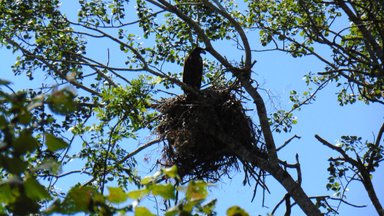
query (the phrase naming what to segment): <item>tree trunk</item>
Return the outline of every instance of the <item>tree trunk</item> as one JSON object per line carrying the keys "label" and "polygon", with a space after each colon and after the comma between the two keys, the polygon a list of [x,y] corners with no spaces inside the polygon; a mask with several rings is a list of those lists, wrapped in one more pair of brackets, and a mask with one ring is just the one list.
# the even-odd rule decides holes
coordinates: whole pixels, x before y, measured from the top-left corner
{"label": "tree trunk", "polygon": [[230,146],[237,156],[245,161],[249,162],[255,165],[261,169],[266,171],[269,173],[281,184],[300,207],[306,215],[315,216],[319,216],[323,215],[313,202],[310,199],[306,194],[299,183],[294,180],[289,173],[276,163],[256,156],[255,152],[251,151],[240,146],[232,145]]}

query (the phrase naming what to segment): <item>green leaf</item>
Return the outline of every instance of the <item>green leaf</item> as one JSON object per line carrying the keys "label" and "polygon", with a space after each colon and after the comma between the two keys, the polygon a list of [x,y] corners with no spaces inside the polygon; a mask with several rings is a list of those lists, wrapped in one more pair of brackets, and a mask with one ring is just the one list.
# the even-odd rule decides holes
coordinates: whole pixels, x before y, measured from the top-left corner
{"label": "green leaf", "polygon": [[121,188],[117,187],[108,187],[109,193],[107,200],[113,203],[121,203],[126,201],[128,197],[128,196]]}
{"label": "green leaf", "polygon": [[175,189],[173,185],[171,184],[162,185],[160,184],[154,184],[156,185],[152,185],[150,188],[153,195],[158,195],[164,198],[165,199],[174,199],[175,197]]}
{"label": "green leaf", "polygon": [[32,119],[32,116],[30,112],[29,112],[23,108],[24,109],[20,111],[17,115],[17,119],[19,123],[24,124],[26,125],[30,123]]}
{"label": "green leaf", "polygon": [[170,209],[169,207],[165,213],[165,216],[174,216],[178,214],[180,212],[177,206],[171,208]]}
{"label": "green leaf", "polygon": [[17,196],[19,196],[20,195],[18,190],[16,189],[18,188],[12,188],[11,189],[10,184],[0,184],[0,192],[1,190],[0,197],[0,203],[11,203],[15,201]]}
{"label": "green leaf", "polygon": [[13,158],[7,157],[0,157],[0,164],[2,164],[7,171],[13,174],[19,175],[23,172],[24,172],[28,165],[29,164],[21,159],[22,158],[17,157]]}
{"label": "green leaf", "polygon": [[173,166],[169,168],[165,168],[164,171],[164,175],[170,178],[176,178],[178,177],[178,173],[177,166],[173,165],[175,166]]}
{"label": "green leaf", "polygon": [[212,200],[206,204],[202,206],[202,209],[204,213],[208,215],[212,214],[213,211],[216,205],[217,201],[217,199],[213,199],[215,200]]}
{"label": "green leaf", "polygon": [[140,181],[140,184],[145,185],[149,184],[149,183],[153,182],[154,178],[155,177],[149,176],[145,177]]}
{"label": "green leaf", "polygon": [[194,201],[204,200],[207,196],[208,195],[207,188],[207,183],[202,181],[192,181],[188,184],[187,188],[186,195],[187,200]]}
{"label": "green leaf", "polygon": [[227,212],[227,216],[249,216],[249,214],[244,210],[238,206],[232,206],[234,207],[230,207],[227,211],[226,214]]}
{"label": "green leaf", "polygon": [[95,188],[88,186],[76,186],[71,188],[67,195],[62,203],[61,204],[59,200],[55,201],[47,212],[50,213],[56,212],[64,214],[72,214],[80,212],[85,212],[85,213],[89,212],[92,205],[97,198],[101,196],[97,191]]}
{"label": "green leaf", "polygon": [[65,115],[74,112],[76,109],[75,94],[69,89],[61,89],[63,90],[58,90],[53,93],[49,96],[47,100],[49,108],[55,113],[58,114]]}
{"label": "green leaf", "polygon": [[138,216],[155,216],[155,214],[151,213],[147,208],[143,207],[136,207],[135,210],[135,214],[133,215]]}
{"label": "green leaf", "polygon": [[61,166],[62,164],[58,161],[52,158],[45,158],[47,159],[43,159],[43,160],[38,166],[34,167],[34,170],[42,170],[47,171],[52,174],[58,174],[61,170]]}
{"label": "green leaf", "polygon": [[32,135],[32,131],[28,130],[24,130],[20,133],[19,137],[14,140],[13,145],[15,151],[18,155],[22,155],[28,152],[32,152],[36,149],[38,148],[38,142]]}
{"label": "green leaf", "polygon": [[149,194],[149,190],[147,189],[140,189],[142,190],[137,190],[131,191],[127,193],[127,196],[132,199],[140,199]]}
{"label": "green leaf", "polygon": [[62,149],[66,148],[68,145],[64,140],[53,135],[49,133],[45,133],[45,143],[49,151],[55,152]]}
{"label": "green leaf", "polygon": [[41,185],[37,180],[32,177],[28,177],[24,184],[25,192],[27,196],[33,200],[40,200],[49,199],[50,197],[50,195],[44,186]]}

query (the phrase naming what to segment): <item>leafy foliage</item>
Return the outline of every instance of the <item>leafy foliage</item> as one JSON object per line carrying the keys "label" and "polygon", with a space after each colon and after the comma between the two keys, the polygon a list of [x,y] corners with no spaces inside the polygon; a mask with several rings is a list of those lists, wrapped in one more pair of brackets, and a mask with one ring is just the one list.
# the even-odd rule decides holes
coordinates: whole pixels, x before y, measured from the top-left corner
{"label": "leafy foliage", "polygon": [[[53,168],[59,163],[54,156],[57,151],[67,148],[67,143],[63,140],[50,133],[45,133],[45,145],[42,144],[36,123],[37,119],[32,115],[32,111],[37,108],[43,106],[44,101],[44,97],[29,98],[27,92],[8,93],[2,89],[9,86],[9,82],[2,80],[0,88],[0,100],[2,105],[0,107],[1,124],[0,129],[0,173],[1,181],[0,186],[2,193],[1,199],[0,213],[11,212],[17,214],[40,213],[41,203],[50,200],[52,196],[47,188],[40,183],[37,179],[40,173],[45,172],[55,175],[59,169]],[[52,106],[56,106],[55,102],[50,102]],[[66,109],[64,104],[60,106]]]}
{"label": "leafy foliage", "polygon": [[[383,11],[383,4],[376,1],[362,1],[358,0],[346,1],[334,1],[324,2],[315,0],[307,1],[298,1],[285,0],[281,1],[248,1],[249,14],[245,17],[250,28],[259,29],[260,38],[263,46],[271,45],[274,49],[290,53],[294,57],[301,57],[309,55],[313,55],[325,64],[324,70],[316,75],[310,73],[307,78],[316,85],[329,80],[335,82],[340,88],[338,99],[341,105],[353,103],[358,99],[367,102],[376,102],[383,103],[383,57],[382,26],[383,14],[378,11]],[[351,21],[349,26],[340,27],[338,21],[345,16]],[[333,53],[330,57],[320,54],[322,47],[329,49]]]}
{"label": "leafy foliage", "polygon": [[[299,163],[289,166],[278,158],[273,132],[288,133],[297,122],[293,112],[313,102],[318,92],[332,83],[338,87],[337,98],[340,105],[353,104],[360,100],[366,103],[384,103],[383,4],[379,1],[369,0],[326,1],[312,0],[250,1],[216,0],[212,1],[156,0],[119,1],[113,0],[78,0],[69,11],[79,11],[76,15],[69,12],[65,1],[53,0],[1,0],[0,5],[0,44],[18,56],[12,68],[15,75],[24,75],[36,83],[37,88],[15,92],[7,80],[0,80],[0,192],[0,213],[20,215],[43,212],[43,206],[50,206],[44,213],[74,214],[78,212],[107,215],[134,211],[136,215],[151,215],[153,211],[139,204],[150,196],[165,200],[166,215],[214,215],[215,200],[207,201],[208,183],[196,180],[181,187],[175,169],[163,170],[152,176],[143,178],[138,174],[138,153],[160,141],[150,132],[159,125],[161,116],[153,110],[162,97],[173,95],[182,84],[179,80],[185,56],[193,46],[205,47],[211,56],[204,61],[204,86],[226,88],[244,103],[248,98],[255,103],[249,111],[258,114],[254,120],[265,143],[268,161],[245,152],[238,153],[248,163],[269,173],[290,192],[302,189],[299,181],[294,181],[286,170],[292,167],[299,171]],[[293,103],[290,110],[274,110],[269,114],[259,93],[259,84],[251,69],[256,63],[251,54],[259,51],[275,51],[288,53],[294,58],[315,57],[321,63],[322,71],[308,73],[304,78],[309,87],[302,93],[292,89],[289,100]],[[339,153],[342,157],[330,159],[328,188],[344,199],[344,189],[339,180],[348,177],[347,172],[358,176],[371,196],[373,190],[369,179],[382,160],[383,150],[380,138],[374,142],[364,142],[356,136],[343,136],[337,146],[317,137],[320,142]],[[290,194],[306,214],[315,215],[321,213],[303,192]],[[68,191],[60,191],[56,186],[68,176],[76,180]],[[248,215],[239,206],[228,209],[227,215]],[[378,211],[382,209],[372,194],[371,200]],[[151,154],[145,160],[156,160],[156,154]],[[77,177],[87,178],[86,182],[80,182]],[[222,44],[230,44],[232,50]],[[178,192],[185,192],[180,198]],[[147,143],[142,141],[153,139]]]}

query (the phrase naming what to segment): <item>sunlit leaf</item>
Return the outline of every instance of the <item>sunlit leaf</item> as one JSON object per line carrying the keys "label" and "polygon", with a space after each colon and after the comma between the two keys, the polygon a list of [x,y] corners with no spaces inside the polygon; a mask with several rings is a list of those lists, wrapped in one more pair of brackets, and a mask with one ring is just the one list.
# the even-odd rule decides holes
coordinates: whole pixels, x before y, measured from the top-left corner
{"label": "sunlit leaf", "polygon": [[202,181],[192,181],[187,185],[186,197],[188,200],[195,201],[202,200],[206,198],[208,194],[207,187],[207,183]]}
{"label": "sunlit leaf", "polygon": [[178,177],[178,173],[177,166],[173,165],[175,166],[169,167],[171,168],[166,168],[164,169],[164,173],[167,177],[171,178],[175,178]]}
{"label": "sunlit leaf", "polygon": [[226,213],[227,215],[228,216],[249,216],[249,214],[244,210],[238,206],[232,206],[234,207],[230,207],[227,211]]}
{"label": "sunlit leaf", "polygon": [[179,213],[179,209],[177,207],[173,207],[166,210],[168,211],[165,212],[165,216],[174,216],[178,214]]}
{"label": "sunlit leaf", "polygon": [[140,182],[140,184],[145,185],[150,183],[153,182],[154,178],[151,176],[146,176],[148,177],[144,177]]}
{"label": "sunlit leaf", "polygon": [[142,190],[137,190],[131,191],[127,193],[127,196],[132,199],[140,199],[149,194],[149,190],[147,189],[140,189]]}
{"label": "sunlit leaf", "polygon": [[171,184],[159,185],[161,184],[155,184],[150,187],[153,195],[158,195],[164,198],[165,199],[174,199],[175,197],[175,189],[173,185]]}
{"label": "sunlit leaf", "polygon": [[108,187],[109,193],[108,197],[107,195],[107,200],[114,203],[121,203],[126,201],[128,197],[128,195],[119,187]]}
{"label": "sunlit leaf", "polygon": [[145,207],[136,207],[135,210],[135,214],[133,215],[138,216],[154,216],[156,215],[152,213]]}
{"label": "sunlit leaf", "polygon": [[207,203],[202,206],[202,209],[205,214],[211,214],[213,211],[216,205],[217,201],[217,199],[215,199]]}

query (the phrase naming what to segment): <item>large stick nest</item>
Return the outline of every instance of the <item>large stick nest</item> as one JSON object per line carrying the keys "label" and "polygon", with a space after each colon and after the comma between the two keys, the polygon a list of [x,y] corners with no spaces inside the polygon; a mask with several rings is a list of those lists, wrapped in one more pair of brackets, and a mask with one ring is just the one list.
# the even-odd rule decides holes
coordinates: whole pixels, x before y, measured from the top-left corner
{"label": "large stick nest", "polygon": [[[161,138],[167,142],[163,150],[163,154],[161,164],[165,166],[177,165],[179,171],[179,175],[183,178],[192,179],[205,179],[211,181],[217,181],[223,175],[228,175],[231,170],[239,168],[238,157],[228,148],[228,144],[219,138],[220,134],[224,134],[234,140],[239,144],[248,149],[257,148],[261,155],[265,154],[258,145],[259,136],[251,120],[247,117],[240,101],[232,94],[227,90],[207,89],[202,91],[197,95],[182,95],[172,98],[164,100],[157,108],[163,115],[157,130]],[[243,162],[244,168],[246,172],[246,176],[250,175],[257,176],[254,169],[255,167]]]}

